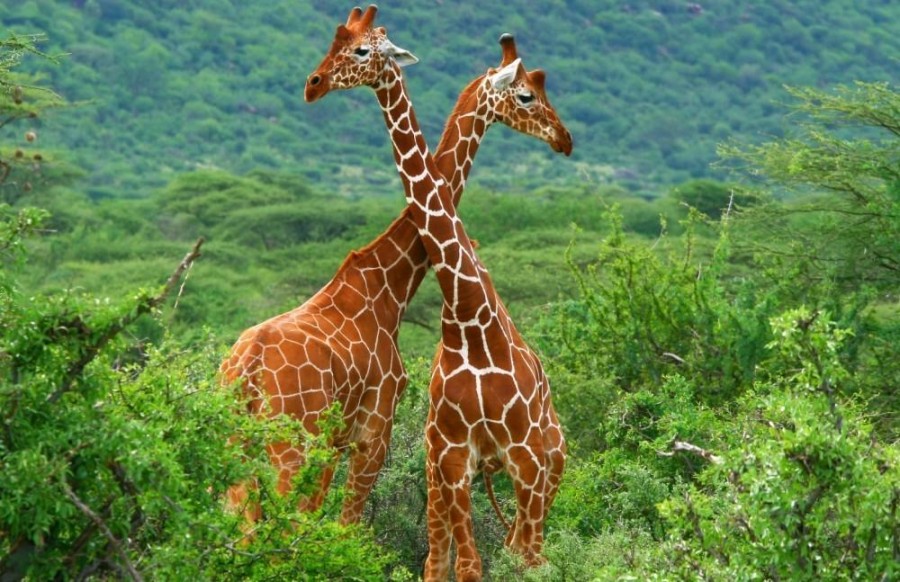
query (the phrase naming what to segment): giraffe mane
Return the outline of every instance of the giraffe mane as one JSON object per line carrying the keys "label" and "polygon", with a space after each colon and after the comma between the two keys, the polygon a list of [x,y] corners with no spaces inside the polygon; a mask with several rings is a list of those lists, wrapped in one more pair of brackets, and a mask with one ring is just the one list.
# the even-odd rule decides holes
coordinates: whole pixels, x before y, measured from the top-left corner
{"label": "giraffe mane", "polygon": [[[454,119],[459,116],[462,110],[468,108],[467,101],[477,95],[477,89],[483,81],[486,76],[490,71],[489,69],[488,73],[482,74],[471,81],[461,92],[447,121]],[[445,134],[447,127],[445,124]]]}

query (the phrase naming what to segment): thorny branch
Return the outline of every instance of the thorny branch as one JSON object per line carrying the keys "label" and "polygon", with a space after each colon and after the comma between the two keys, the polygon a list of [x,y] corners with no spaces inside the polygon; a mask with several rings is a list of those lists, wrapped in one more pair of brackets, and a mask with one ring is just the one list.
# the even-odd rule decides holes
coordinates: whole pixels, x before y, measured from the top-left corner
{"label": "thorny branch", "polygon": [[199,237],[191,250],[184,258],[169,278],[160,294],[141,301],[133,311],[109,327],[95,340],[87,347],[82,356],[68,368],[63,385],[47,398],[49,402],[55,402],[65,393],[71,390],[75,381],[85,368],[114,337],[143,314],[148,313],[163,303],[167,297],[175,287],[183,274],[200,255],[200,248],[205,239]]}
{"label": "thorny branch", "polygon": [[100,516],[96,514],[93,510],[78,497],[68,484],[63,479],[62,484],[64,493],[81,512],[90,519],[109,541],[111,547],[122,561],[126,570],[133,580],[142,582],[143,578],[130,561],[122,548],[120,541],[114,536]]}

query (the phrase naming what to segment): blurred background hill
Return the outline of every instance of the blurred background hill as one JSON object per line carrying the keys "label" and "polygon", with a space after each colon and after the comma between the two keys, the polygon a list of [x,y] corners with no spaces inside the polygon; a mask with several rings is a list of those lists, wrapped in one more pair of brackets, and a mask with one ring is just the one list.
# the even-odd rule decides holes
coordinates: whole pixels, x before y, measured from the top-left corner
{"label": "blurred background hill", "polygon": [[[731,138],[753,142],[782,133],[784,84],[824,87],[853,82],[895,78],[900,50],[898,6],[889,0],[774,1],[759,3],[725,0],[692,3],[679,0],[596,1],[578,0],[512,0],[502,3],[398,1],[380,4],[379,24],[386,26],[395,43],[414,52],[422,60],[406,74],[428,142],[434,147],[458,92],[468,81],[499,61],[497,39],[503,31],[516,34],[525,66],[548,70],[548,94],[575,136],[574,163],[556,164],[542,144],[495,129],[479,156],[472,183],[502,192],[544,183],[618,183],[649,198],[663,186],[694,178],[716,176],[710,168],[716,143]],[[79,107],[53,118],[41,138],[44,146],[69,150],[74,164],[86,171],[86,189],[92,198],[145,196],[179,173],[198,168],[219,168],[238,173],[261,168],[293,172],[343,194],[395,193],[398,185],[374,98],[362,90],[307,106],[301,97],[305,77],[313,70],[351,5],[331,2],[283,0],[240,2],[224,0],[20,0],[0,4],[0,23],[9,33],[45,33],[49,40],[40,47],[48,53],[68,53],[60,65],[29,62],[55,90]]]}

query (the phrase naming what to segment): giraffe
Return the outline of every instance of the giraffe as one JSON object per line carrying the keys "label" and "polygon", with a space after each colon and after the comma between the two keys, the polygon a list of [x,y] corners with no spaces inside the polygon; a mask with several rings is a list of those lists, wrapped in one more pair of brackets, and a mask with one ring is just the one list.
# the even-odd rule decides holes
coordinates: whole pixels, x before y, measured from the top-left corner
{"label": "giraffe", "polygon": [[[558,488],[565,463],[565,439],[551,401],[548,382],[539,359],[520,336],[494,287],[489,274],[480,262],[455,208],[453,197],[428,150],[406,92],[400,67],[409,61],[409,54],[389,41],[383,28],[371,28],[377,7],[371,5],[365,12],[355,7],[345,25],[339,25],[331,47],[318,68],[307,79],[305,99],[313,103],[332,90],[371,85],[381,107],[411,215],[435,271],[444,298],[441,326],[442,338],[435,357],[429,389],[429,413],[425,428],[429,553],[425,566],[425,580],[443,580],[449,576],[450,547],[456,543],[456,580],[481,580],[481,561],[475,546],[471,515],[470,482],[476,471],[507,470],[516,492],[517,513],[504,543],[533,566],[542,563],[543,523]],[[547,140],[555,151],[571,154],[572,141],[566,130]]]}
{"label": "giraffe", "polygon": [[[270,319],[243,332],[220,369],[225,384],[241,379],[248,396],[250,413],[271,415],[290,414],[302,421],[305,429],[315,434],[319,417],[335,400],[341,404],[346,429],[335,437],[335,447],[349,450],[348,491],[339,520],[344,524],[358,521],[388,449],[394,410],[408,380],[397,345],[397,334],[404,311],[429,268],[428,256],[407,207],[385,232],[366,247],[350,253],[331,281],[300,307]],[[543,71],[526,72],[519,59],[512,35],[501,36],[502,58],[498,69],[491,68],[463,89],[437,148],[438,170],[448,178],[455,205],[458,201],[482,138],[489,127],[497,121],[547,141],[570,139],[545,94]],[[303,460],[303,451],[286,443],[273,443],[268,446],[270,458],[278,469],[278,492],[286,493]],[[247,484],[231,487],[228,496],[231,508],[246,507],[245,514],[250,521],[258,519],[258,508],[247,501]],[[317,491],[301,505],[304,510],[320,507],[333,475],[333,467],[324,469]]]}

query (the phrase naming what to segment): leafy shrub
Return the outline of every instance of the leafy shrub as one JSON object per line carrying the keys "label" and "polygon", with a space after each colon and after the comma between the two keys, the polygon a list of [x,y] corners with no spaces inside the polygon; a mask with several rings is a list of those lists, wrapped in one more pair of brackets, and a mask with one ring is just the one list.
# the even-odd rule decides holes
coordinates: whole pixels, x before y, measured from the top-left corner
{"label": "leafy shrub", "polygon": [[525,569],[521,556],[502,550],[494,561],[490,574],[490,580],[519,580],[526,582],[558,581],[621,580],[656,579],[660,572],[664,572],[668,562],[665,553],[668,548],[654,542],[646,532],[620,524],[593,537],[585,537],[566,530],[555,531],[546,536],[544,552],[549,564],[533,569]]}
{"label": "leafy shrub", "polygon": [[[262,448],[269,439],[300,439],[297,423],[284,418],[275,423],[237,412],[243,408],[235,393],[219,386],[215,374],[221,356],[210,340],[179,349],[166,342],[158,346],[127,343],[123,332],[131,331],[141,315],[157,310],[164,296],[143,291],[117,302],[97,300],[71,292],[49,297],[22,295],[15,278],[16,268],[0,270],[0,466],[0,570],[14,578],[44,579],[91,576],[138,577],[143,570],[161,578],[281,578],[331,579],[342,576],[379,581],[388,558],[366,530],[323,523],[320,515],[297,514],[297,498],[332,453],[326,446],[329,431],[308,442],[312,463],[299,475],[295,494],[282,499],[273,493],[274,476]],[[241,529],[242,517],[225,512],[221,499],[228,485],[260,475],[260,498],[266,517],[248,541]],[[40,227],[41,213],[24,210],[0,221],[0,259],[15,268],[14,256],[22,252],[21,236]],[[231,441],[240,434],[244,449]],[[169,291],[177,277],[164,288]]]}
{"label": "leafy shrub", "polygon": [[608,216],[613,230],[600,247],[597,260],[584,267],[570,262],[570,267],[579,284],[580,298],[562,303],[548,315],[539,338],[543,351],[554,359],[554,366],[579,371],[580,376],[612,377],[619,388],[630,392],[646,385],[661,386],[666,375],[678,373],[691,380],[697,389],[697,396],[712,404],[733,397],[751,384],[768,336],[768,319],[773,309],[773,290],[758,289],[751,281],[730,281],[726,278],[729,240],[727,228],[723,229],[715,249],[708,257],[698,250],[700,241],[693,229],[697,219],[696,214],[687,221],[684,240],[680,245],[663,237],[655,250],[640,242],[629,242],[623,234],[621,218],[614,208]]}
{"label": "leafy shrub", "polygon": [[750,191],[732,184],[721,183],[713,180],[700,179],[686,182],[674,188],[670,193],[671,198],[684,205],[693,208],[712,219],[717,220],[730,209],[753,207],[760,202],[759,196]]}
{"label": "leafy shrub", "polygon": [[740,429],[721,436],[730,446],[721,464],[712,466],[703,473],[697,487],[661,506],[680,548],[677,563],[682,573],[733,579],[892,579],[898,575],[898,507],[900,503],[900,450],[897,445],[878,442],[857,403],[839,398],[834,388],[848,379],[838,357],[839,348],[848,331],[836,327],[825,315],[798,308],[774,319],[773,355],[767,365],[774,372],[741,400]]}

